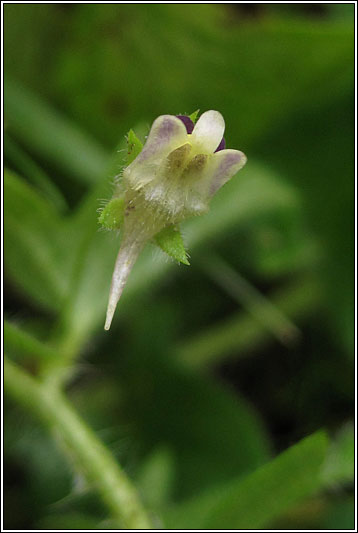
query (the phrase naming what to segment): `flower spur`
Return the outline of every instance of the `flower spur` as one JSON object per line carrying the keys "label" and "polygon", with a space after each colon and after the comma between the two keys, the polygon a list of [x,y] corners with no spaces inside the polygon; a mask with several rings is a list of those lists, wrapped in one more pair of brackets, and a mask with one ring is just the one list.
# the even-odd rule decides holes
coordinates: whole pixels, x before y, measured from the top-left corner
{"label": "flower spur", "polygon": [[208,210],[210,200],[223,185],[246,164],[246,156],[238,150],[224,149],[225,143],[223,136],[225,128],[224,119],[218,111],[211,110],[202,114],[195,125],[189,116],[161,115],[154,121],[145,144],[133,161],[124,169],[122,179],[112,199],[102,212],[99,220],[105,226],[113,229],[122,228],[122,241],[116,261],[111,284],[105,326],[105,330],[109,329],[118,302],[131,270],[140,252],[146,243],[154,239],[159,246],[181,262],[188,264],[185,253],[177,252],[180,248],[184,250],[177,225],[186,218],[204,213]]}

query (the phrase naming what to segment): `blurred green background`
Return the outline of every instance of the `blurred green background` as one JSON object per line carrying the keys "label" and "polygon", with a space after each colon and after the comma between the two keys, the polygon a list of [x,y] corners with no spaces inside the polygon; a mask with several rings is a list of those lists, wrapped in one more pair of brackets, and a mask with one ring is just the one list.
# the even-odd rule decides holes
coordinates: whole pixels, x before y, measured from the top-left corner
{"label": "blurred green background", "polygon": [[[66,391],[74,405],[125,468],[160,527],[296,528],[353,529],[354,299],[354,4],[311,4],[151,5],[79,4],[5,4],[5,70],[5,348],[10,356],[35,376],[40,368],[38,341],[62,354],[70,369]],[[111,274],[119,243],[117,235],[98,230],[97,211],[104,199],[111,197],[113,178],[119,171],[125,149],[125,135],[131,127],[144,140],[152,121],[160,114],[188,114],[196,110],[218,109],[226,119],[226,146],[246,152],[248,165],[222,189],[212,203],[210,214],[184,224],[183,233],[190,255],[191,267],[179,266],[149,245],[132,273],[109,334],[102,330]],[[111,527],[110,517],[93,488],[76,472],[55,439],[9,397],[5,414],[5,527],[9,529],[84,528]],[[277,505],[273,511],[263,481],[250,475],[296,442],[322,428],[329,434],[328,450],[315,440],[320,466],[310,471],[311,450],[294,457],[269,492]],[[256,503],[239,500],[243,492]],[[241,482],[252,483],[244,492]]]}

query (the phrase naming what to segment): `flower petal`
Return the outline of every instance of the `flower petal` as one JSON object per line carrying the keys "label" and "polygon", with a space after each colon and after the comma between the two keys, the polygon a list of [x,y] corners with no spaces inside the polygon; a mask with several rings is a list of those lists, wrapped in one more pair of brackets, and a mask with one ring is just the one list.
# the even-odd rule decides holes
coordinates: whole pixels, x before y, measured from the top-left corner
{"label": "flower petal", "polygon": [[137,163],[146,161],[152,157],[168,155],[173,150],[177,148],[181,145],[187,142],[187,132],[185,126],[181,120],[172,115],[161,115],[154,121],[145,144],[141,152],[138,156],[135,161]]}
{"label": "flower petal", "polygon": [[207,194],[211,197],[232,177],[245,165],[247,158],[243,152],[231,149],[227,149],[218,152],[213,155],[210,162],[205,179],[207,190]]}
{"label": "flower petal", "polygon": [[132,189],[138,190],[155,179],[160,172],[160,169],[167,156],[174,150],[186,143],[188,139],[186,128],[181,120],[172,115],[161,115],[153,123],[145,144],[142,150],[136,158],[124,171],[123,176],[124,180],[129,182]]}
{"label": "flower petal", "polygon": [[222,139],[225,128],[225,123],[223,117],[218,111],[211,110],[202,114],[195,125],[190,141],[197,152],[198,153],[213,153],[219,145]]}

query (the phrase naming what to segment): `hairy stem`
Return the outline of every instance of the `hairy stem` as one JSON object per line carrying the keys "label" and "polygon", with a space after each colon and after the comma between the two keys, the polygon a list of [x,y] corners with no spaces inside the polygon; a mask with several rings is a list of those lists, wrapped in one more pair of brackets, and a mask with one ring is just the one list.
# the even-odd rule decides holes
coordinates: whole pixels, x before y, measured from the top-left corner
{"label": "hairy stem", "polygon": [[85,477],[90,485],[95,487],[120,527],[124,529],[151,529],[150,522],[139,500],[135,489],[126,475],[111,454],[94,433],[83,421],[60,391],[39,382],[28,374],[20,367],[4,357],[4,387],[6,392],[19,404],[25,409],[32,412],[50,430],[63,442],[76,466]]}

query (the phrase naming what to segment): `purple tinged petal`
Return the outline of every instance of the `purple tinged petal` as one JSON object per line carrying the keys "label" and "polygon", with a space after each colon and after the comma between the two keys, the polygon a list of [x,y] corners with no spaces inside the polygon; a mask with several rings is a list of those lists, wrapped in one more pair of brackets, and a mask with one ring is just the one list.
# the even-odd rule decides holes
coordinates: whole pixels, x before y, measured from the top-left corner
{"label": "purple tinged petal", "polygon": [[246,164],[246,155],[239,151],[230,149],[221,151],[212,157],[212,174],[210,178],[210,182],[209,195],[212,196],[235,174]]}
{"label": "purple tinged petal", "polygon": [[214,153],[218,152],[225,149],[226,147],[226,145],[225,138],[223,137],[219,145],[215,151]]}
{"label": "purple tinged petal", "polygon": [[[181,121],[172,115],[162,115],[155,120],[152,126],[145,144],[141,152],[132,164],[145,161],[151,157],[168,150],[169,151],[186,142],[186,131]],[[177,146],[171,146],[174,142]]]}
{"label": "purple tinged petal", "polygon": [[188,116],[184,115],[176,115],[176,117],[180,119],[184,124],[186,128],[188,134],[191,134],[194,128],[194,124],[193,122]]}

